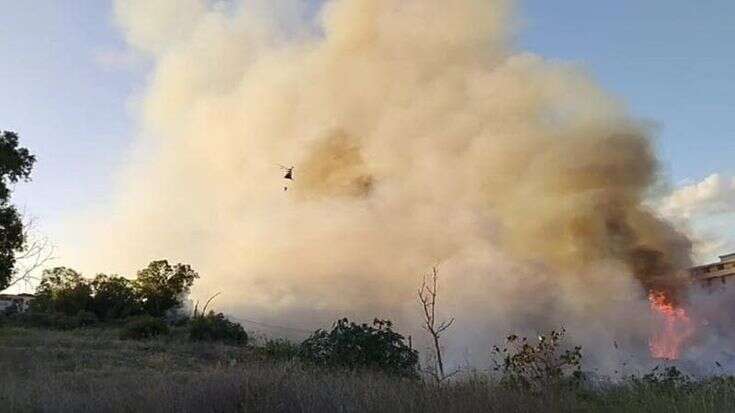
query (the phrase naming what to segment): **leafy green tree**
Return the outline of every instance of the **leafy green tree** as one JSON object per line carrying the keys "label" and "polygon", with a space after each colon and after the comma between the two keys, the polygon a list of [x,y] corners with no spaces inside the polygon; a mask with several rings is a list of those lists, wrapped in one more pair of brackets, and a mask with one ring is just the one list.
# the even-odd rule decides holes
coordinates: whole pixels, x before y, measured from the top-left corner
{"label": "leafy green tree", "polygon": [[375,319],[372,325],[352,323],[345,318],[337,321],[331,331],[318,330],[314,333],[301,344],[300,355],[302,359],[324,366],[353,369],[363,368],[383,371],[388,373],[409,376],[415,375],[418,361],[418,352],[409,347],[404,341],[404,337],[392,329],[392,321]]}
{"label": "leafy green tree", "polygon": [[77,315],[79,312],[87,311],[91,308],[93,288],[90,282],[83,278],[81,274],[72,269],[64,267],[56,267],[56,268],[44,270],[41,281],[36,291],[36,296],[31,305],[32,310],[42,312],[52,313],[56,312],[71,316]]}
{"label": "leafy green tree", "polygon": [[25,238],[21,217],[15,206],[10,204],[11,186],[21,180],[29,181],[31,171],[36,159],[26,148],[18,147],[18,134],[8,131],[0,131],[0,290],[6,288],[13,278],[16,260],[16,254],[24,250]]}
{"label": "leafy green tree", "polygon": [[94,293],[91,304],[91,309],[100,320],[107,320],[125,318],[142,312],[141,303],[135,289],[134,283],[130,280],[119,276],[110,276],[103,274],[98,274],[91,283]]}
{"label": "leafy green tree", "polygon": [[137,293],[141,300],[144,311],[154,317],[160,317],[165,315],[167,311],[181,307],[184,296],[188,294],[193,283],[199,276],[189,265],[183,264],[170,265],[167,260],[158,260],[150,263],[148,267],[138,272],[135,284]]}

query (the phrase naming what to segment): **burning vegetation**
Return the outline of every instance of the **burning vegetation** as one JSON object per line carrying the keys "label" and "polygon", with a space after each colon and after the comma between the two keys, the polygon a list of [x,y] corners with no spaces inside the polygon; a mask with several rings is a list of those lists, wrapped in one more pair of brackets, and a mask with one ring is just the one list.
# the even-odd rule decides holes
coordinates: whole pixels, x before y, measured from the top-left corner
{"label": "burning vegetation", "polygon": [[689,338],[694,334],[695,330],[694,324],[690,318],[685,308],[677,305],[668,298],[665,293],[658,291],[651,291],[648,297],[651,309],[660,324],[658,330],[655,331],[650,339],[649,344],[651,356],[658,359],[676,360],[680,358],[684,346]]}

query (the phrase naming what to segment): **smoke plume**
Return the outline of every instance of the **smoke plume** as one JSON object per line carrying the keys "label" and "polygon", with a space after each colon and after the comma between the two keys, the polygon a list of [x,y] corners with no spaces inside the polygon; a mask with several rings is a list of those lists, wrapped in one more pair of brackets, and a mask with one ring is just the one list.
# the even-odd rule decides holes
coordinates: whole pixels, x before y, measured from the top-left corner
{"label": "smoke plume", "polygon": [[[603,90],[579,67],[517,50],[514,41],[516,25],[512,0],[331,0],[317,6],[299,1],[117,0],[115,14],[130,46],[153,62],[145,92],[138,102],[140,131],[129,168],[121,172],[120,187],[103,212],[85,214],[79,261],[89,268],[129,271],[161,256],[189,262],[203,274],[195,293],[201,297],[223,290],[216,305],[241,317],[312,329],[337,316],[393,318],[403,331],[417,331],[420,316],[415,294],[421,275],[437,264],[440,272],[440,309],[458,319],[448,343],[455,361],[482,360],[507,331],[528,331],[565,325],[580,343],[612,350],[613,341],[632,349],[646,348],[651,319],[646,297],[649,289],[661,290],[677,301],[685,281],[677,271],[689,265],[690,242],[643,204],[660,178],[647,124],[629,114],[624,104]],[[294,182],[285,181],[279,165],[294,166]]]}

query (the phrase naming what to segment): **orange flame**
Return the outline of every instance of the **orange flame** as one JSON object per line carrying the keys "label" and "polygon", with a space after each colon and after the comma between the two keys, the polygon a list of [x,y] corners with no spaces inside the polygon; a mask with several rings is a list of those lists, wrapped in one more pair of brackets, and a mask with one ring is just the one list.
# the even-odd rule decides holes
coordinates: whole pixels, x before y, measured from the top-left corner
{"label": "orange flame", "polygon": [[662,328],[651,337],[649,344],[651,355],[655,358],[675,360],[680,357],[683,344],[694,334],[694,326],[685,309],[674,305],[670,302],[665,293],[652,290],[649,294],[649,300],[652,311],[656,314],[661,316],[663,323]]}

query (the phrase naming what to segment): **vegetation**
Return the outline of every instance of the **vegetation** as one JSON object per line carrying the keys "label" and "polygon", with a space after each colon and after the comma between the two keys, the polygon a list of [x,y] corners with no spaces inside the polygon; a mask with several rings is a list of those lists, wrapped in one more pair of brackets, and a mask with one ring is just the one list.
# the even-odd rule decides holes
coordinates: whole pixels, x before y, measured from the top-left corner
{"label": "vegetation", "polygon": [[230,321],[221,313],[216,313],[211,311],[207,314],[194,317],[190,322],[190,338],[194,341],[200,341],[221,342],[236,345],[246,345],[248,340],[248,335],[240,324]]}
{"label": "vegetation", "polygon": [[423,311],[423,327],[431,337],[434,352],[433,357],[433,365],[428,366],[427,373],[433,376],[435,380],[440,382],[452,376],[454,373],[447,374],[445,371],[442,354],[442,348],[440,344],[440,340],[444,332],[451,327],[454,322],[454,317],[448,321],[444,321],[437,323],[436,316],[436,310],[438,294],[438,268],[433,266],[431,275],[424,275],[422,282],[417,294],[419,302]]}
{"label": "vegetation", "polygon": [[301,344],[300,357],[304,360],[324,367],[353,369],[368,369],[406,376],[413,376],[417,373],[418,353],[405,344],[403,336],[392,330],[392,321],[375,319],[372,325],[352,323],[345,318],[337,321],[331,331],[318,330],[314,333]]}
{"label": "vegetation", "polygon": [[91,283],[92,290],[94,293],[91,302],[91,310],[101,320],[108,320],[121,319],[142,313],[143,309],[141,304],[141,300],[135,289],[134,283],[126,278],[117,276],[108,276],[100,273]]}
{"label": "vegetation", "polygon": [[97,319],[104,321],[118,320],[145,314],[154,317],[162,317],[182,308],[182,302],[198,275],[190,266],[183,264],[170,265],[165,259],[150,263],[148,267],[138,272],[138,279],[130,280],[119,276],[100,274],[91,280],[85,278],[78,272],[70,268],[60,267],[44,270],[40,283],[36,291],[36,296],[31,305],[31,309],[33,313],[62,314],[73,317],[81,312],[93,313]]}
{"label": "vegetation", "polygon": [[8,131],[0,131],[0,292],[9,286],[15,274],[16,256],[23,251],[26,244],[26,235],[22,218],[16,207],[10,204],[11,186],[21,180],[29,180],[32,169],[36,159],[27,149],[18,146],[19,137],[16,133]]}
{"label": "vegetation", "polygon": [[189,265],[183,264],[170,265],[166,260],[152,261],[148,267],[138,272],[135,287],[145,312],[156,317],[164,316],[167,312],[177,309],[181,306],[181,298],[188,294],[193,282],[200,276]]}
{"label": "vegetation", "polygon": [[365,370],[325,369],[295,360],[283,361],[268,359],[259,349],[215,343],[190,342],[185,328],[173,328],[169,334],[143,341],[119,340],[119,328],[110,327],[57,331],[42,329],[13,327],[0,329],[0,398],[3,412],[107,412],[158,411],[197,412],[203,411],[232,412],[266,411],[273,412],[531,412],[548,411],[605,412],[637,411],[656,412],[728,412],[735,403],[735,379],[724,377],[695,380],[667,369],[659,369],[648,376],[627,378],[620,382],[592,389],[570,389],[553,394],[506,387],[492,377],[478,373],[466,373],[440,383],[430,380],[417,380]]}
{"label": "vegetation", "polygon": [[45,270],[28,312],[8,314],[3,319],[4,324],[66,330],[97,325],[104,327],[126,323],[120,335],[122,339],[143,340],[170,333],[168,323],[187,328],[191,341],[222,342],[235,345],[247,345],[248,335],[240,324],[230,321],[221,313],[198,314],[196,310],[192,319],[185,316],[171,317],[172,313],[181,310],[185,298],[198,274],[188,265],[182,264],[170,265],[165,259],[151,262],[145,269],[138,272],[138,276],[134,281],[118,276],[98,275],[93,279],[86,279],[78,272],[70,268],[60,267]]}
{"label": "vegetation", "polygon": [[75,315],[81,311],[91,310],[93,299],[93,292],[91,284],[83,278],[81,274],[72,269],[64,267],[59,267],[44,271],[42,280],[36,291],[36,296],[31,305],[32,312],[51,313],[58,313],[70,316]]}
{"label": "vegetation", "polygon": [[169,326],[160,319],[146,315],[128,322],[125,326],[120,335],[121,339],[144,340],[163,335],[169,334]]}
{"label": "vegetation", "polygon": [[580,384],[582,355],[580,346],[565,348],[564,340],[566,332],[563,328],[561,331],[552,330],[549,334],[539,335],[536,344],[532,344],[527,338],[516,335],[507,336],[506,345],[503,349],[496,346],[492,348],[494,370],[502,373],[501,383],[507,387],[518,388],[535,392],[540,392],[561,386],[569,386],[574,387]]}
{"label": "vegetation", "polygon": [[259,349],[262,354],[266,356],[266,358],[276,361],[289,361],[298,359],[300,348],[298,344],[283,338],[279,338],[275,339],[270,339],[266,340],[263,346]]}

